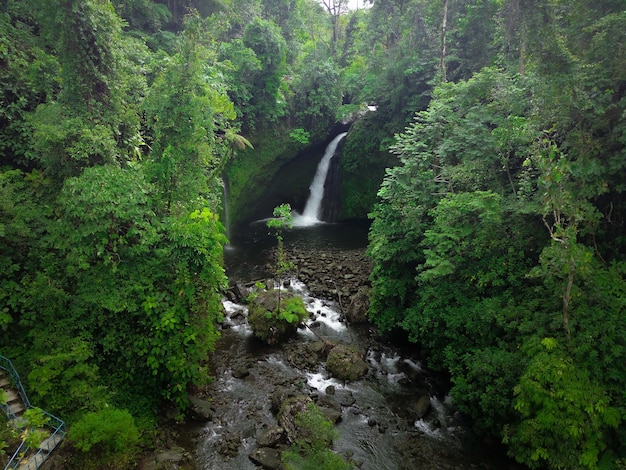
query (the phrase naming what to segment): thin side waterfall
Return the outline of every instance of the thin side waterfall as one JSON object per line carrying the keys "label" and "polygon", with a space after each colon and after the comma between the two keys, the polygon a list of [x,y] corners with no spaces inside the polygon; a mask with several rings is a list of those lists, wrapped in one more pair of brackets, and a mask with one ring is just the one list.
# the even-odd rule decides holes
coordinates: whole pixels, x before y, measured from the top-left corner
{"label": "thin side waterfall", "polygon": [[227,237],[230,241],[231,233],[230,221],[229,200],[229,186],[228,181],[225,175],[222,175],[223,199],[223,224],[225,228]]}
{"label": "thin side waterfall", "polygon": [[331,160],[335,153],[337,147],[340,142],[348,132],[344,132],[336,136],[327,146],[325,153],[318,166],[313,180],[310,186],[310,194],[302,214],[303,215],[295,214],[293,218],[294,226],[310,226],[321,222],[320,217],[324,192],[324,188]]}

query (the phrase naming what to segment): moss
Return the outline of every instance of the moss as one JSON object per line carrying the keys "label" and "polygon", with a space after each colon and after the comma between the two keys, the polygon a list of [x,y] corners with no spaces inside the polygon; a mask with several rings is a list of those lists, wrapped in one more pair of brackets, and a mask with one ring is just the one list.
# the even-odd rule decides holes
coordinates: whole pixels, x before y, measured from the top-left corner
{"label": "moss", "polygon": [[368,369],[367,365],[363,359],[363,354],[359,353],[356,349],[350,346],[338,345],[330,351],[327,360],[326,366],[329,372],[335,377],[341,380],[353,381],[361,378],[367,373]]}
{"label": "moss", "polygon": [[[298,153],[304,149],[304,144],[289,136],[290,128],[278,128],[280,129],[267,130],[259,134],[248,137],[254,148],[247,148],[238,152],[234,158],[230,161],[225,170],[229,188],[229,209],[231,216],[231,223],[235,225],[249,217],[266,190],[268,184],[279,170],[282,165],[296,157]],[[311,142],[318,142],[324,139],[325,135],[315,135],[311,137]]]}
{"label": "moss", "polygon": [[300,297],[291,295],[286,295],[283,291],[279,303],[278,290],[272,290],[267,292],[262,293],[253,300],[249,308],[249,312],[248,321],[255,335],[268,344],[276,344],[284,340],[295,333],[299,324],[307,317],[307,313],[304,303]]}
{"label": "moss", "polygon": [[377,194],[387,168],[397,165],[397,158],[387,151],[390,141],[388,132],[380,121],[380,117],[374,113],[369,113],[353,125],[343,147],[340,162],[340,171],[341,191],[340,202],[341,208],[340,215],[341,219],[367,218],[377,200]]}

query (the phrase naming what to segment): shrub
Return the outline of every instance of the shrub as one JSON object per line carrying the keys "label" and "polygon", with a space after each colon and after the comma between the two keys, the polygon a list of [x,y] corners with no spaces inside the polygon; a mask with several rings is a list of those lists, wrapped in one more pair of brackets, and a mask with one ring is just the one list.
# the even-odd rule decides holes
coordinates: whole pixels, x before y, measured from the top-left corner
{"label": "shrub", "polygon": [[307,316],[307,312],[303,301],[300,297],[296,296],[283,297],[282,301],[279,305],[278,296],[279,289],[275,289],[270,291],[261,293],[254,298],[250,306],[250,313],[248,317],[248,321],[255,335],[268,344],[276,344],[295,333],[297,327]]}
{"label": "shrub", "polygon": [[127,411],[112,407],[108,407],[99,411],[86,414],[70,429],[69,437],[74,446],[83,453],[97,453],[101,464],[109,464],[114,463],[118,465],[129,462],[136,451],[139,438],[139,434],[133,416]]}
{"label": "shrub", "polygon": [[328,448],[337,434],[332,424],[313,403],[309,403],[304,410],[296,415],[294,420],[299,436],[289,450],[282,454],[282,460],[287,470],[316,470],[320,469],[331,470],[347,470],[353,467],[340,456]]}

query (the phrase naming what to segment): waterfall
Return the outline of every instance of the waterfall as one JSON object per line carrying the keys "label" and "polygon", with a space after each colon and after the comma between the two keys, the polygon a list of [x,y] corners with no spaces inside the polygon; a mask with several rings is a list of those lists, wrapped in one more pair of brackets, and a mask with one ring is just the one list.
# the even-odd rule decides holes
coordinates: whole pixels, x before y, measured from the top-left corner
{"label": "waterfall", "polygon": [[313,180],[310,186],[310,194],[303,211],[302,215],[296,214],[293,219],[294,226],[310,226],[321,222],[320,217],[325,184],[326,179],[330,165],[330,161],[334,155],[337,147],[340,142],[348,132],[344,132],[336,136],[327,146],[325,153],[318,166]]}
{"label": "waterfall", "polygon": [[230,240],[231,235],[230,230],[231,229],[230,224],[229,198],[229,183],[227,178],[225,174],[222,174],[223,202],[222,200],[223,210],[223,224],[225,228],[227,238]]}

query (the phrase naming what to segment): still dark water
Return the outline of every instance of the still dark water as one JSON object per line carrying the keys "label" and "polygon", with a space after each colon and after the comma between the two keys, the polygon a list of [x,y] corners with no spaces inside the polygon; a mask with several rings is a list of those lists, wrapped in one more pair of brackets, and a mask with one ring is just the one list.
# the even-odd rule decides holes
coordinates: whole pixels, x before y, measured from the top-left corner
{"label": "still dark water", "polygon": [[[225,264],[229,278],[245,282],[260,279],[266,275],[264,267],[267,262],[269,252],[278,245],[275,235],[267,227],[262,219],[238,228],[230,237],[230,242],[225,251]],[[369,221],[353,221],[340,223],[323,223],[308,227],[294,227],[283,232],[285,249],[299,248],[313,251],[331,248],[335,250],[347,250],[366,247],[368,239]]]}

